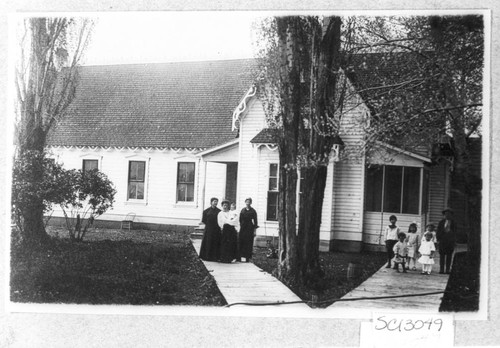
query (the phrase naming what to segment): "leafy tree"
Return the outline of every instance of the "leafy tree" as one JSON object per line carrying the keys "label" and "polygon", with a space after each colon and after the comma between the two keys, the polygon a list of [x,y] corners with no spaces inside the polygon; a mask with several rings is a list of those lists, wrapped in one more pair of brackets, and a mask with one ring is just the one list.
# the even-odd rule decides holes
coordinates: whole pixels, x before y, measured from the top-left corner
{"label": "leafy tree", "polygon": [[[278,130],[278,143],[280,164],[279,173],[279,228],[280,240],[279,277],[286,282],[297,282],[305,284],[315,284],[323,274],[319,262],[319,232],[327,170],[331,150],[338,136],[344,94],[339,71],[341,60],[341,17],[290,16],[270,18],[264,21],[261,31],[261,41],[265,43],[260,53],[261,72],[259,89],[268,119]],[[298,170],[301,176],[301,192],[298,231],[296,206]]]}
{"label": "leafy tree", "polygon": [[[38,17],[25,19],[19,26],[20,50],[17,61],[15,81],[17,93],[16,114],[16,160],[29,161],[26,165],[29,169],[23,177],[27,182],[19,185],[16,189],[43,187],[44,169],[44,150],[48,132],[66,113],[69,106],[74,97],[78,79],[77,72],[77,66],[88,42],[92,25],[91,21],[84,19],[60,18],[48,18]],[[30,197],[30,200],[23,200],[23,205],[14,209],[22,215],[22,232],[25,239],[36,241],[42,241],[46,236],[43,220],[43,215],[45,206],[43,195],[17,192],[22,197]]]}
{"label": "leafy tree", "polygon": [[[462,182],[467,200],[466,214],[469,218],[468,235],[468,245],[473,254],[479,255],[480,245],[480,224],[481,179],[473,174],[470,153],[470,136],[481,135],[484,37],[482,16],[470,15],[464,16],[396,17],[358,18],[354,50],[365,55],[353,55],[351,77],[356,83],[357,90],[369,104],[373,116],[372,121],[366,128],[366,151],[374,150],[377,141],[387,142],[405,149],[429,148],[434,144],[449,138],[453,154],[453,175],[456,182]],[[358,57],[369,56],[366,51],[376,56],[371,65]],[[370,70],[370,82],[358,78]]]}
{"label": "leafy tree", "polygon": [[[295,16],[269,18],[263,22],[260,40],[265,43],[260,52],[261,71],[259,89],[269,123],[278,129],[280,165],[279,223],[280,243],[279,276],[286,281],[297,281],[312,284],[322,274],[318,259],[319,230],[328,159],[334,140],[337,135],[345,101],[352,101],[343,71],[355,87],[354,91],[370,109],[372,116],[365,125],[366,139],[358,156],[372,155],[380,141],[411,150],[426,148],[437,142],[446,134],[452,134],[455,157],[455,175],[463,175],[469,200],[469,211],[475,218],[479,216],[480,181],[470,176],[470,165],[467,153],[467,137],[480,132],[482,88],[483,44],[482,19],[476,16],[454,17],[409,17],[343,18],[334,17],[328,18]],[[299,169],[302,178],[299,223],[297,231],[296,193]],[[479,231],[472,227],[469,246],[477,253],[479,245]]]}
{"label": "leafy tree", "polygon": [[113,204],[116,192],[112,183],[105,174],[95,169],[88,171],[68,171],[69,176],[73,176],[73,190],[71,196],[66,196],[64,201],[58,202],[64,214],[67,227],[71,240],[82,241],[88,229],[92,226],[96,218],[106,212]]}

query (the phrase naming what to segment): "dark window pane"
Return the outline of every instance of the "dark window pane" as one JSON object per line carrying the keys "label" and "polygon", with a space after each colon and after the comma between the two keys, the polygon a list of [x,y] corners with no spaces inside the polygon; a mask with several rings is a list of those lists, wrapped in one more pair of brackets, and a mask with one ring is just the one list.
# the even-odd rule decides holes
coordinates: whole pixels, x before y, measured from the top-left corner
{"label": "dark window pane", "polygon": [[194,183],[195,173],[195,164],[193,163],[188,163],[187,166],[187,181],[191,183]]}
{"label": "dark window pane", "polygon": [[141,161],[129,161],[129,174],[128,197],[130,199],[144,199],[144,189],[145,167],[145,162]]}
{"label": "dark window pane", "polygon": [[189,183],[194,183],[195,165],[194,163],[179,163],[178,168],[178,182]]}
{"label": "dark window pane", "polygon": [[381,212],[382,198],[383,174],[383,166],[376,165],[368,168],[366,172],[365,205],[365,210],[370,211],[377,212]]}
{"label": "dark window pane", "polygon": [[177,201],[185,201],[186,199],[186,193],[187,189],[186,188],[186,184],[178,184],[177,193]]}
{"label": "dark window pane", "polygon": [[402,167],[392,166],[385,166],[385,181],[384,204],[383,212],[396,213],[401,213],[401,191],[402,171]]}
{"label": "dark window pane", "polygon": [[278,182],[277,178],[270,178],[269,181],[269,191],[278,191]]}
{"label": "dark window pane", "polygon": [[144,181],[145,171],[145,162],[131,161],[130,164],[129,169],[130,167],[129,174],[129,179],[132,181]]}
{"label": "dark window pane", "polygon": [[128,198],[131,199],[135,199],[136,195],[136,183],[134,182],[130,182],[128,188]]}
{"label": "dark window pane", "polygon": [[177,190],[177,201],[186,202],[190,202],[194,201],[194,191],[195,169],[195,163],[184,162],[180,162],[178,165]]}
{"label": "dark window pane", "polygon": [[83,160],[83,172],[89,171],[94,169],[98,169],[98,160]]}
{"label": "dark window pane", "polygon": [[268,192],[267,203],[267,220],[272,221],[277,221],[278,215],[278,197],[279,193],[277,192]]}
{"label": "dark window pane", "polygon": [[404,185],[403,190],[403,202],[402,213],[409,214],[419,214],[420,186],[420,168],[408,167],[404,167],[404,177],[403,181]]}
{"label": "dark window pane", "polygon": [[137,184],[136,182],[137,188],[137,194],[136,199],[144,199],[144,183],[138,182]]}
{"label": "dark window pane", "polygon": [[191,202],[195,201],[194,200],[194,185],[189,185],[187,186],[186,201]]}
{"label": "dark window pane", "polygon": [[131,199],[144,199],[144,183],[138,182],[130,182],[128,188],[128,198]]}
{"label": "dark window pane", "polygon": [[270,163],[270,177],[277,177],[278,175],[278,165],[276,163],[272,163],[271,165]]}

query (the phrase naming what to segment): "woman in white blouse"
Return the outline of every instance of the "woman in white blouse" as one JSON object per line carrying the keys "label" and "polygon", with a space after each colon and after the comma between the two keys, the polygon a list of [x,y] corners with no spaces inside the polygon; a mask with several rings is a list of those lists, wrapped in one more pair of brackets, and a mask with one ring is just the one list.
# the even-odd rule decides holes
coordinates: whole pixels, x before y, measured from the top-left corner
{"label": "woman in white blouse", "polygon": [[234,218],[234,214],[229,210],[230,206],[230,202],[226,200],[223,200],[221,206],[222,204],[222,211],[218,215],[218,223],[222,231],[221,242],[220,261],[226,263],[230,263],[234,261],[239,259],[237,244],[237,236],[236,227],[238,226],[239,222],[237,218]]}

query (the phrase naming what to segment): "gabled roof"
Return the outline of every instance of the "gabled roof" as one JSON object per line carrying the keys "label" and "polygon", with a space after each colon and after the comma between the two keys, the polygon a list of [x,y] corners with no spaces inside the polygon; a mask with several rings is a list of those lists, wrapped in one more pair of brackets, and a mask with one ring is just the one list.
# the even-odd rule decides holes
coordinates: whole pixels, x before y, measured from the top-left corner
{"label": "gabled roof", "polygon": [[278,132],[279,130],[275,128],[264,128],[253,138],[250,141],[250,143],[257,144],[276,144],[278,139]]}
{"label": "gabled roof", "polygon": [[149,147],[172,148],[207,148],[222,144],[234,138],[237,134],[231,130],[232,116],[233,111],[252,84],[252,68],[256,65],[253,59],[239,60],[188,62],[99,66],[86,66],[80,68],[80,79],[75,98],[66,116],[49,135],[47,144],[54,146]]}
{"label": "gabled roof", "polygon": [[431,158],[427,156],[423,156],[414,152],[408,151],[388,144],[383,142],[377,141],[376,142],[377,146],[378,145],[394,151],[397,153],[403,154],[411,157],[425,162],[430,163],[432,162]]}
{"label": "gabled roof", "polygon": [[202,157],[216,152],[225,150],[231,147],[239,144],[239,138],[236,138],[226,143],[213,147],[197,153],[196,155]]}

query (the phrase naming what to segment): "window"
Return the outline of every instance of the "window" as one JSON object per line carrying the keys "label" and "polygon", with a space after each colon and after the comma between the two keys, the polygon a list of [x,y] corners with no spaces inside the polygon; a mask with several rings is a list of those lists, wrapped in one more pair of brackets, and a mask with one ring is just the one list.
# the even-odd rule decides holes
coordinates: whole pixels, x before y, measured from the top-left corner
{"label": "window", "polygon": [[194,202],[194,191],[195,169],[195,163],[183,162],[178,162],[177,179],[177,202]]}
{"label": "window", "polygon": [[413,167],[389,166],[375,165],[367,168],[366,175],[365,209],[366,211],[410,214],[419,214],[420,200],[420,177],[421,169]]}
{"label": "window", "polygon": [[277,221],[278,217],[278,197],[279,193],[278,188],[278,163],[271,163],[269,167],[269,180],[268,184],[267,207],[267,220],[272,221]]}
{"label": "window", "polygon": [[146,162],[142,161],[130,161],[129,164],[128,187],[128,199],[136,199],[140,200],[144,199],[145,175],[145,166]]}
{"label": "window", "polygon": [[98,160],[83,160],[82,171],[84,172],[89,171],[94,169],[98,169]]}

